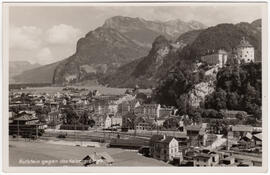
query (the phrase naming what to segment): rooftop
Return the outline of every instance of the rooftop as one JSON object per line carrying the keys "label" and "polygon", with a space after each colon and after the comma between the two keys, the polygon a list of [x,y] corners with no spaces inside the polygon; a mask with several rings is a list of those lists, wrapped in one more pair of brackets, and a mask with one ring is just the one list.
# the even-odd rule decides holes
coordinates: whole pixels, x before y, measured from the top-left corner
{"label": "rooftop", "polygon": [[232,131],[241,131],[252,132],[253,131],[253,127],[249,125],[234,125],[236,126],[232,126]]}
{"label": "rooftop", "polygon": [[25,121],[38,120],[38,118],[32,116],[26,115],[22,115],[24,116],[19,117],[13,120],[16,121]]}
{"label": "rooftop", "polygon": [[153,135],[150,140],[150,142],[154,142],[165,143],[167,144],[171,142],[172,138],[173,139],[175,138],[171,136],[165,136],[165,139],[163,135]]}
{"label": "rooftop", "polygon": [[240,40],[240,44],[236,47],[240,48],[243,47],[253,47],[246,39],[244,36],[241,41]]}
{"label": "rooftop", "polygon": [[212,157],[213,156],[208,154],[202,153],[199,154],[194,157],[199,158],[208,159]]}
{"label": "rooftop", "polygon": [[262,133],[258,133],[258,134],[253,135],[254,137],[260,140],[262,140]]}

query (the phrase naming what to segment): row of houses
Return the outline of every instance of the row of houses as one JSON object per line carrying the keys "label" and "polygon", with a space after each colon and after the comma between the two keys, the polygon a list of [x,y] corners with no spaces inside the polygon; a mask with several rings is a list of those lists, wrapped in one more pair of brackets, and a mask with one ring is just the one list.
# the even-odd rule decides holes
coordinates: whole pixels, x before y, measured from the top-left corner
{"label": "row of houses", "polygon": [[[200,146],[196,146],[192,145],[192,140],[189,138],[195,135],[195,131],[191,134],[189,131],[189,128],[187,128],[187,139],[183,140],[183,137],[176,136],[162,135],[153,135],[149,142],[149,151],[147,155],[156,159],[171,163],[180,166],[198,166],[202,167],[207,166],[261,166],[262,160],[261,153],[257,153],[259,149],[261,152],[262,144],[262,133],[252,133],[252,134],[248,132],[241,137],[237,138],[237,142],[234,146],[238,148],[237,150],[233,149],[223,149],[230,139],[233,140],[233,138],[227,138],[228,140],[219,146],[219,148],[212,148],[207,146],[206,142],[201,144]],[[184,141],[186,146],[183,148],[183,142]],[[197,135],[201,135],[203,133],[196,133]],[[253,157],[256,152],[258,156]],[[248,147],[250,152],[246,152]],[[213,144],[216,141],[212,141]],[[204,139],[208,137],[204,137]]]}

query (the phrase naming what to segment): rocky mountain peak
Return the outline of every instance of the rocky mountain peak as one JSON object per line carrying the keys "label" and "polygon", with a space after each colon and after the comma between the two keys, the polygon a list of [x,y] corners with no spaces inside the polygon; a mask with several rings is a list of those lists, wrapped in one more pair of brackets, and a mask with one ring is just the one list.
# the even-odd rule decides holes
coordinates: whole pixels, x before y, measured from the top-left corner
{"label": "rocky mountain peak", "polygon": [[169,42],[166,38],[165,36],[161,35],[157,37],[154,41],[152,45],[152,51],[156,51],[161,48],[164,48],[165,46],[169,46]]}
{"label": "rocky mountain peak", "polygon": [[185,24],[185,22],[180,19],[173,19],[175,20],[170,20],[165,22],[166,24],[173,25],[178,25]]}
{"label": "rocky mountain peak", "polygon": [[139,18],[135,18],[120,16],[115,16],[113,17],[112,17],[106,20],[105,21],[102,27],[107,28],[113,28],[128,27],[132,27],[144,25],[142,24],[147,21],[143,20],[145,19]]}
{"label": "rocky mountain peak", "polygon": [[188,22],[194,30],[204,29],[207,28],[205,25],[200,22],[193,20],[192,20]]}
{"label": "rocky mountain peak", "polygon": [[[130,46],[136,49],[138,49],[139,46],[127,37],[116,30],[112,28],[106,28],[100,27],[95,30],[88,33],[85,37],[80,39],[77,44],[77,49],[76,53],[82,54],[86,53],[86,56],[92,55],[90,54],[96,51],[92,50],[98,46],[100,50],[101,49],[106,47],[113,48],[125,48]],[[90,52],[91,49],[92,51]]]}

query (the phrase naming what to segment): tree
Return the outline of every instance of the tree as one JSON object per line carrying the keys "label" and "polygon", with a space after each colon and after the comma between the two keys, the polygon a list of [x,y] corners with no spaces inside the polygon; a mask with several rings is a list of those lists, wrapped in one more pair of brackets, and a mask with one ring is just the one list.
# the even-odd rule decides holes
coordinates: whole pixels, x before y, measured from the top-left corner
{"label": "tree", "polygon": [[87,111],[83,111],[83,112],[80,117],[79,122],[82,124],[87,125],[89,121],[88,114],[88,112]]}
{"label": "tree", "polygon": [[71,124],[69,125],[73,124],[78,123],[79,117],[75,111],[69,106],[66,106],[68,107],[64,109],[63,112],[64,116],[63,114],[64,118],[64,124]]}
{"label": "tree", "polygon": [[91,119],[88,121],[88,125],[92,128],[94,125],[95,127],[95,121]]}
{"label": "tree", "polygon": [[188,95],[186,94],[182,94],[179,98],[178,100],[177,98],[178,113],[178,115],[183,115],[188,114],[188,110],[190,109],[188,109],[190,106],[188,100],[189,102]]}
{"label": "tree", "polygon": [[218,90],[207,96],[206,95],[205,103],[205,107],[208,109],[214,109],[218,110],[223,109],[227,109],[227,95],[226,91],[222,90],[224,89],[219,88]]}
{"label": "tree", "polygon": [[227,100],[226,95],[227,97],[226,91],[225,91],[222,89],[218,89],[218,90],[215,95],[215,101],[216,107],[214,108],[218,110],[222,109],[226,109],[227,107],[227,103],[226,105]]}
{"label": "tree", "polygon": [[93,93],[90,89],[89,92],[87,95],[88,98],[92,98],[93,97]]}
{"label": "tree", "polygon": [[197,123],[201,123],[202,121],[201,110],[198,108],[193,107],[189,107],[188,115],[193,122]]}
{"label": "tree", "polygon": [[139,99],[143,101],[144,102],[146,102],[148,100],[147,95],[141,92],[137,94],[136,95],[136,99]]}
{"label": "tree", "polygon": [[235,110],[239,109],[239,104],[238,100],[239,102],[239,97],[238,93],[234,92],[228,92],[227,95],[227,108],[231,110],[235,109]]}
{"label": "tree", "polygon": [[203,118],[209,118],[214,119],[221,118],[219,116],[219,112],[213,109],[205,109],[207,110],[203,110],[202,115]]}

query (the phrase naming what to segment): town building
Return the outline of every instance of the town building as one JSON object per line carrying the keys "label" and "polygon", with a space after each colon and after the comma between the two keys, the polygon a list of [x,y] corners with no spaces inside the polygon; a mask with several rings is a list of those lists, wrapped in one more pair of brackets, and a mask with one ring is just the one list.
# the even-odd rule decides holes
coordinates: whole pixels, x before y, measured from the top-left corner
{"label": "town building", "polygon": [[220,160],[220,166],[231,166],[235,165],[235,158],[231,156],[227,156],[229,157],[226,157]]}
{"label": "town building", "polygon": [[56,102],[51,102],[50,101],[49,106],[52,112],[57,111],[58,111],[59,108],[59,104]]}
{"label": "town building", "polygon": [[255,143],[256,146],[262,146],[262,133],[257,133],[259,134],[254,134],[253,136]]}
{"label": "town building", "polygon": [[110,115],[106,115],[104,121],[104,125],[103,123],[104,128],[110,128],[112,124],[112,117]]}
{"label": "town building", "polygon": [[174,110],[174,108],[170,107],[161,107],[159,111],[159,115],[161,115],[158,117],[162,118],[166,118],[164,117],[169,116],[173,114]]}
{"label": "town building", "polygon": [[13,120],[9,125],[9,134],[12,135],[14,134],[24,136],[22,137],[27,137],[31,138],[33,136],[37,137],[39,129],[44,129],[44,125],[41,125],[38,118],[35,116],[35,112],[33,111],[21,111],[17,117],[13,119]]}
{"label": "town building", "polygon": [[138,116],[131,112],[129,113],[128,113],[122,116],[122,128],[129,129],[135,129],[135,121],[137,117]]}
{"label": "town building", "polygon": [[147,122],[140,122],[136,124],[136,130],[151,130],[152,128],[151,124]]}
{"label": "town building", "polygon": [[117,115],[113,115],[111,121],[112,119],[112,125],[111,123],[112,127],[114,126],[118,126],[121,127],[122,125],[122,117]]}
{"label": "town building", "polygon": [[213,53],[208,53],[208,54],[201,57],[201,61],[206,63],[210,65],[218,65],[220,67],[225,67],[227,63],[228,55],[228,54],[225,50],[221,49],[220,49],[216,51],[211,52]]}
{"label": "town building", "polygon": [[60,129],[60,125],[64,122],[62,120],[60,111],[51,111],[53,112],[49,112],[47,116],[46,118],[45,116],[45,123],[47,124],[48,128],[55,129]]}
{"label": "town building", "polygon": [[194,166],[202,167],[211,166],[215,166],[219,164],[219,154],[218,154],[214,152],[204,153],[203,152],[198,154],[194,157]]}
{"label": "town building", "polygon": [[206,133],[206,126],[200,125],[189,125],[187,126],[186,127],[187,135],[189,138],[189,142],[190,146],[200,147],[201,146],[205,146],[206,144],[206,138],[207,140]]}
{"label": "town building", "polygon": [[240,42],[240,43],[236,48],[237,57],[239,60],[244,62],[245,63],[254,62],[255,58],[254,52],[254,48],[248,41],[244,36],[241,41]]}
{"label": "town building", "polygon": [[229,120],[242,119],[240,120],[246,119],[248,115],[247,112],[243,111],[233,110],[220,110],[224,115],[225,118]]}
{"label": "town building", "polygon": [[231,131],[233,132],[233,137],[241,137],[245,135],[245,134],[249,132],[250,133],[252,133],[253,129],[253,127],[249,125],[236,125],[231,127]]}
{"label": "town building", "polygon": [[133,100],[129,101],[125,101],[119,104],[118,107],[118,112],[122,114],[123,115],[127,114],[129,112],[134,112],[134,109],[140,106],[140,102],[137,100]]}
{"label": "town building", "polygon": [[150,148],[150,156],[156,159],[166,161],[164,162],[171,161],[172,161],[174,157],[179,156],[179,146],[178,142],[175,138],[171,136],[161,135],[153,135],[150,140],[149,146]]}
{"label": "town building", "polygon": [[94,121],[95,123],[95,127],[102,128],[104,127],[104,123],[106,122],[104,122],[107,116],[107,115],[102,114],[98,114],[94,113],[96,114],[91,115],[90,119]]}
{"label": "town building", "polygon": [[84,157],[81,161],[81,164],[82,162],[84,166],[88,166],[92,164],[103,164],[101,165],[113,164],[114,160],[107,152],[101,152],[97,153],[95,152],[93,153],[88,155]]}
{"label": "town building", "polygon": [[142,114],[146,115],[150,118],[157,119],[160,117],[160,111],[161,105],[159,104],[145,104],[141,105],[135,108],[134,112],[136,113],[134,114]]}
{"label": "town building", "polygon": [[13,120],[16,124],[18,121],[20,125],[26,125],[35,124],[38,120],[38,118],[36,116],[36,112],[34,111],[20,111],[16,117],[16,118],[13,119]]}
{"label": "town building", "polygon": [[94,112],[97,114],[103,114],[114,113],[114,115],[117,111],[117,107],[118,109],[117,105],[112,103],[105,100],[98,100],[96,101],[89,105],[91,106],[88,108],[94,109]]}

